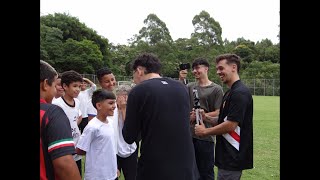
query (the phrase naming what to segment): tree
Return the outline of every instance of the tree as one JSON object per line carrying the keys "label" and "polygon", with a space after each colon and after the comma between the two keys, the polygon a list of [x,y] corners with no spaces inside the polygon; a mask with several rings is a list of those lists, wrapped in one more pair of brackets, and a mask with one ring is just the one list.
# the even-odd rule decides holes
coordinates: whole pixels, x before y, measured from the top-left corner
{"label": "tree", "polygon": [[54,66],[55,66],[56,61],[57,61],[61,60],[62,56],[62,43],[63,45],[62,38],[62,32],[60,29],[53,27],[49,27],[43,24],[40,24],[40,58],[46,61],[47,61]]}
{"label": "tree", "polygon": [[59,29],[63,32],[63,40],[65,41],[68,39],[73,39],[79,41],[83,40],[85,36],[86,37],[89,37],[90,35],[89,29],[87,28],[85,24],[80,22],[78,18],[68,15],[70,14],[62,13],[53,13],[55,14],[50,14],[43,16],[40,17],[40,23],[50,27],[55,27]]}
{"label": "tree", "polygon": [[102,67],[103,63],[102,59],[103,57],[99,48],[93,41],[87,40],[83,40],[79,42],[75,40],[71,39],[68,39],[63,45],[63,60],[60,61],[56,63],[56,66],[58,70],[62,72],[65,71],[70,70],[74,70],[80,73],[89,73],[94,74],[96,69],[98,69]]}
{"label": "tree", "polygon": [[209,13],[205,11],[201,11],[199,15],[197,15],[193,18],[192,23],[195,29],[191,36],[196,38],[197,39],[199,44],[203,45],[207,45],[211,47],[214,45],[223,45],[222,37],[221,36],[222,32],[222,28],[220,26],[219,22],[215,21],[214,18],[210,17]]}
{"label": "tree", "polygon": [[233,53],[234,53],[241,57],[241,59],[245,62],[249,63],[253,61],[254,60],[253,58],[254,52],[247,46],[243,44],[237,46],[236,47],[233,51]]}
{"label": "tree", "polygon": [[119,44],[115,46],[113,44],[111,47],[111,56],[112,66],[110,67],[113,73],[119,75],[123,75],[128,76],[132,74],[132,70],[130,66],[128,66],[128,63],[134,59],[138,54],[135,48],[124,45],[119,45]]}
{"label": "tree", "polygon": [[236,47],[236,43],[233,41],[231,42],[227,39],[225,39],[223,43],[224,47],[222,53],[228,53],[232,52],[235,48]]}
{"label": "tree", "polygon": [[265,52],[265,58],[273,63],[280,63],[280,50],[278,46],[277,45],[273,45],[269,47],[268,47]]}
{"label": "tree", "polygon": [[269,61],[262,62],[258,61],[254,61],[250,63],[246,69],[242,71],[240,76],[244,79],[279,79],[280,77],[280,64],[278,63],[273,63]]}
{"label": "tree", "polygon": [[92,29],[87,27],[85,24],[80,22],[79,19],[68,14],[64,13],[54,13],[53,15],[51,14],[43,16],[40,17],[40,24],[47,25],[45,26],[57,28],[62,31],[62,41],[63,43],[67,41],[68,39],[72,39],[80,42],[81,41],[86,39],[95,42],[98,46],[103,56],[103,64],[106,65],[110,65],[111,63],[109,58],[110,54],[110,48],[109,44],[108,39],[103,37],[103,36],[98,35],[96,31]]}
{"label": "tree", "polygon": [[260,42],[257,42],[256,46],[257,54],[256,52],[257,60],[262,61],[270,61],[274,63],[279,63],[280,61],[280,49],[278,45],[273,45],[272,41],[268,39],[264,39]]}
{"label": "tree", "polygon": [[137,38],[136,41],[133,42],[137,43],[140,40],[142,40],[146,42],[150,45],[154,45],[159,42],[164,42],[170,44],[173,42],[169,31],[164,22],[157,17],[157,15],[153,14],[149,14],[145,20],[144,21],[145,26],[139,31],[139,35],[134,36]]}

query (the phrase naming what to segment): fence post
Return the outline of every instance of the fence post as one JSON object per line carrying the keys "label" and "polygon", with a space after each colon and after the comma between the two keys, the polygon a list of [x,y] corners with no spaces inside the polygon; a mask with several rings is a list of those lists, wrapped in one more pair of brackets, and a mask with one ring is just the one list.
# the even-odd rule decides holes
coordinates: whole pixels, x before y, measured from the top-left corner
{"label": "fence post", "polygon": [[273,79],[273,97],[274,95],[274,89],[275,83],[275,79]]}
{"label": "fence post", "polygon": [[266,85],[266,79],[264,79],[264,95],[265,97]]}
{"label": "fence post", "polygon": [[254,81],[254,96],[255,94],[255,79],[253,79]]}

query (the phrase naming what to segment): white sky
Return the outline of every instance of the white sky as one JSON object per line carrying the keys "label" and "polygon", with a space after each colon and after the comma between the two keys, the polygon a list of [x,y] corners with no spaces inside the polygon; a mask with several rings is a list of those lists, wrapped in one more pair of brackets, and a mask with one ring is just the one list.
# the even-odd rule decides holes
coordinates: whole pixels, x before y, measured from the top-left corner
{"label": "white sky", "polygon": [[156,14],[166,25],[170,32],[171,37],[175,40],[179,38],[189,38],[194,29],[192,22],[193,17],[198,14],[203,10],[207,11],[213,19],[219,22],[222,29],[222,36],[223,40],[226,38],[231,41],[241,37],[256,42],[268,38],[274,43],[279,43],[278,37],[280,21],[280,0],[40,0],[40,15],[44,15],[65,12],[72,16],[77,17],[79,21],[87,25],[87,27],[91,28],[114,44],[127,44],[127,39],[132,38],[134,34],[138,34],[140,29],[144,26],[143,22],[151,12]]}

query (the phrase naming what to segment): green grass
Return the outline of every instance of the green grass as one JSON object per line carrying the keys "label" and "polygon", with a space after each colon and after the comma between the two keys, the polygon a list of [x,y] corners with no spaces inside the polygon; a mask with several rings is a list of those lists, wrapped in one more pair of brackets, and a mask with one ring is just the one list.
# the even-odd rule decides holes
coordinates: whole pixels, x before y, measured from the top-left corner
{"label": "green grass", "polygon": [[253,130],[254,140],[254,168],[250,170],[244,170],[243,172],[242,179],[247,180],[253,180],[260,179],[258,180],[271,179],[280,179],[280,96],[253,96],[254,100],[254,113],[253,124],[254,132]]}
{"label": "green grass", "polygon": [[[254,139],[254,168],[249,170],[244,170],[241,179],[246,180],[280,180],[280,96],[253,96],[254,102],[254,112],[253,125],[254,133],[253,131]],[[125,180],[122,172],[119,180]],[[215,175],[217,175],[217,169],[215,166]]]}

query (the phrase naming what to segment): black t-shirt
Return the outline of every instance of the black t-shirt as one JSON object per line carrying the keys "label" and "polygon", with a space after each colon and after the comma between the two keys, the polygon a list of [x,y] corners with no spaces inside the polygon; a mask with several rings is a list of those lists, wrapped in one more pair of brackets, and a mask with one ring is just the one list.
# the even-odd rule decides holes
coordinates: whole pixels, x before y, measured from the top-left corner
{"label": "black t-shirt", "polygon": [[221,135],[216,135],[216,144],[215,165],[219,168],[227,170],[239,171],[240,170],[253,168],[253,101],[252,96],[249,89],[239,80],[232,85],[231,89],[226,92],[223,98],[223,102],[220,108],[220,112],[218,122],[219,124],[225,121],[223,120],[237,121],[239,124],[235,131]]}
{"label": "black t-shirt", "polygon": [[141,132],[141,147],[140,151],[141,155],[138,162],[137,179],[155,179],[178,180],[176,179],[193,180],[198,179],[198,172],[195,160],[194,150],[191,137],[191,133],[189,127],[189,118],[190,105],[189,98],[186,86],[179,81],[167,78],[153,78],[142,82],[134,87],[130,92],[128,96],[126,115],[123,131],[123,136],[126,142],[130,144],[134,142]]}

